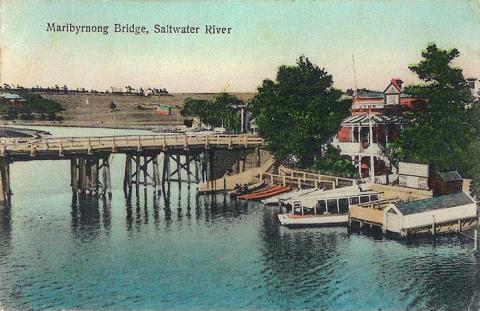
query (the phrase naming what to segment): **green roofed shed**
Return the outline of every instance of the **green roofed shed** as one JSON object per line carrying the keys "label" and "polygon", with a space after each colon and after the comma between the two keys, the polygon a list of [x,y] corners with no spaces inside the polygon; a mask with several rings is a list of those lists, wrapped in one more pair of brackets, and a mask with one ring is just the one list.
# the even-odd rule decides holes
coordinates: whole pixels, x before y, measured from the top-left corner
{"label": "green roofed shed", "polygon": [[397,208],[403,215],[407,215],[421,213],[428,211],[439,209],[449,208],[457,206],[470,204],[475,202],[473,199],[463,192],[453,194],[440,196],[414,201],[402,203],[397,204]]}

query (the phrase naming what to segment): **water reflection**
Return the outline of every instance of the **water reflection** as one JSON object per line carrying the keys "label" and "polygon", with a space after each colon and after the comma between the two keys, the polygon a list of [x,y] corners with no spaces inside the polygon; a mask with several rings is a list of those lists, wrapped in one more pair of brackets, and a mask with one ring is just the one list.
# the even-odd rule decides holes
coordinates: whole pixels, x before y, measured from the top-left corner
{"label": "water reflection", "polygon": [[11,241],[12,239],[12,233],[11,206],[10,205],[6,206],[0,206],[0,258],[4,257],[10,254],[12,249]]}
{"label": "water reflection", "polygon": [[[440,309],[444,306],[456,306],[456,309],[465,309],[469,304],[478,305],[479,272],[479,256],[473,256],[470,242],[456,235],[440,236],[435,240],[430,238],[411,239],[399,241],[382,238],[370,233],[348,235],[346,228],[333,228],[289,229],[280,227],[276,220],[276,213],[265,208],[263,216],[263,225],[260,236],[263,243],[262,254],[262,271],[263,283],[270,295],[283,298],[275,302],[282,308],[292,308],[300,304],[306,308],[328,309],[343,306],[371,306],[377,308],[412,309]],[[335,304],[330,300],[322,297],[335,297]],[[351,304],[352,297],[358,299],[357,304]],[[396,301],[388,301],[389,297],[395,297]],[[379,297],[373,298],[372,291]]]}
{"label": "water reflection", "polygon": [[[92,240],[98,238],[102,230],[101,214],[99,208],[99,202],[98,198],[73,194],[71,204],[71,226],[72,232],[75,238],[81,240]],[[105,213],[104,217],[109,223],[109,215]]]}

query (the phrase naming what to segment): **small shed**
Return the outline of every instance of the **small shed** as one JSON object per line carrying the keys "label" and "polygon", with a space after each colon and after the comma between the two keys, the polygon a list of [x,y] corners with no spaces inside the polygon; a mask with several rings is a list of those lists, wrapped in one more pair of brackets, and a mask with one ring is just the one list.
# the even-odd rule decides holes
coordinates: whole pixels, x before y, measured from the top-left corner
{"label": "small shed", "polygon": [[428,190],[429,166],[425,164],[410,163],[404,162],[399,162],[399,186],[425,190]]}
{"label": "small shed", "polygon": [[438,196],[451,194],[461,192],[463,188],[463,179],[457,171],[450,171],[448,172],[441,172],[436,174],[432,176],[430,181],[433,192],[433,196]]}
{"label": "small shed", "polygon": [[158,105],[156,111],[157,114],[160,115],[171,115],[172,110],[176,108],[175,106],[169,105]]}
{"label": "small shed", "polygon": [[385,210],[384,230],[400,234],[404,236],[409,234],[431,232],[445,232],[457,230],[461,230],[476,224],[478,220],[477,213],[476,202],[467,194],[462,192],[452,194],[414,201],[390,204]]}

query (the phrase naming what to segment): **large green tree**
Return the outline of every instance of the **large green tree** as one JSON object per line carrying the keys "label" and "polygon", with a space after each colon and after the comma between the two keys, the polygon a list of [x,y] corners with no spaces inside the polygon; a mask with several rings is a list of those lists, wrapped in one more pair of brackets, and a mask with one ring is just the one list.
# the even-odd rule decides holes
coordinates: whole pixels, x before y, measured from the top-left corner
{"label": "large green tree", "polygon": [[323,150],[337,131],[342,120],[347,116],[351,102],[340,101],[342,92],[333,87],[333,77],[323,69],[314,64],[306,57],[302,56],[297,61],[295,66],[283,66],[279,67],[275,81],[269,80],[264,80],[262,85],[258,89],[258,93],[253,99],[250,105],[258,127],[260,135],[265,139],[268,149],[280,160],[293,156],[301,161],[304,166],[310,165],[316,157],[321,156]]}
{"label": "large green tree", "polygon": [[212,100],[188,98],[187,99],[181,113],[184,116],[190,116],[198,117],[203,124],[214,127],[224,126],[229,131],[239,131],[240,127],[240,118],[234,106],[243,104],[243,101],[236,97],[236,96],[225,93],[220,93]]}
{"label": "large green tree", "polygon": [[408,125],[402,132],[400,138],[395,145],[396,155],[400,160],[424,163],[429,163],[431,171],[458,170],[464,175],[472,175],[472,168],[471,164],[472,154],[468,151],[472,149],[472,144],[475,140],[475,133],[473,123],[472,114],[469,108],[472,102],[473,98],[465,80],[461,69],[452,66],[452,61],[460,55],[458,49],[446,50],[439,49],[435,44],[430,44],[422,54],[422,59],[419,64],[408,67],[425,83],[408,87],[405,91],[411,95],[424,98],[428,101],[423,108],[418,111],[407,114]]}

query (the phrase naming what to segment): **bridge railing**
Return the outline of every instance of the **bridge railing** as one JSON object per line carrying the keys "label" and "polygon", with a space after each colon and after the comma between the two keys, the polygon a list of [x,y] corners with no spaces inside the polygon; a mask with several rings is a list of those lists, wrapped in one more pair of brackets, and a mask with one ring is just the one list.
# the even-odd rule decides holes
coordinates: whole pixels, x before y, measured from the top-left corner
{"label": "bridge railing", "polygon": [[247,147],[258,146],[263,143],[263,139],[257,136],[250,135],[175,135],[138,135],[116,136],[78,137],[57,137],[36,139],[32,138],[2,138],[0,141],[0,155],[4,155],[8,152],[29,152],[33,153],[41,151],[52,151],[85,150],[104,149],[111,148],[113,152],[117,148],[123,148],[136,147],[140,149],[144,147],[156,147],[183,146],[185,147],[202,145],[207,146],[213,145],[230,147],[237,146],[243,146]]}

